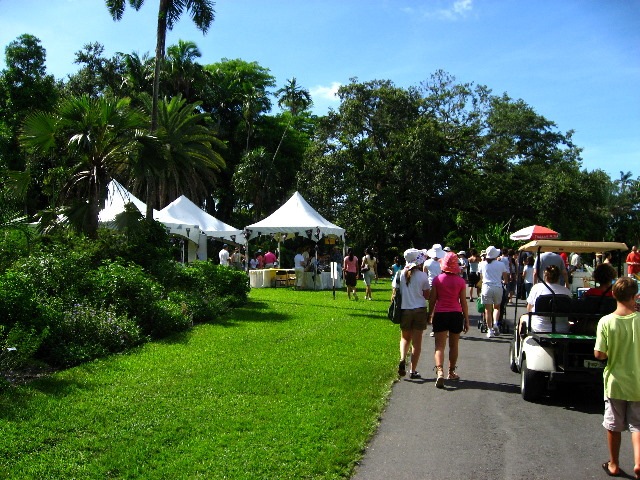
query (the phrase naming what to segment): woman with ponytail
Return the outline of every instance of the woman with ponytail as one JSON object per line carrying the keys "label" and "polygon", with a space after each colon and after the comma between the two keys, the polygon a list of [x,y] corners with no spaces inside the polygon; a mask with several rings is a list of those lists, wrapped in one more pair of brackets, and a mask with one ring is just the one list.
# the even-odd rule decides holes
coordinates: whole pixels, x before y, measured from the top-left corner
{"label": "woman with ponytail", "polygon": [[411,350],[410,378],[414,379],[421,378],[417,371],[417,367],[420,356],[423,334],[427,327],[428,319],[426,305],[429,289],[428,275],[422,271],[421,267],[426,258],[422,251],[413,248],[405,251],[404,256],[406,263],[405,267],[395,275],[392,283],[393,289],[392,299],[399,290],[401,294],[401,318],[400,327],[401,331],[400,346],[400,361],[398,367],[398,374],[402,377],[406,375],[406,357],[411,345]]}

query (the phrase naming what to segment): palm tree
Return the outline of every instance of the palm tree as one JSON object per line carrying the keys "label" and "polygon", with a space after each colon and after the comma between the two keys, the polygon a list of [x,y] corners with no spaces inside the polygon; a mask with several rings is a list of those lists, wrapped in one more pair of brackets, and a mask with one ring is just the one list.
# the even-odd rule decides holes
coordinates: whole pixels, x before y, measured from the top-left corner
{"label": "palm tree", "polygon": [[[63,201],[76,207],[75,212],[81,215],[69,215],[70,221],[94,238],[98,227],[98,215],[104,204],[107,194],[107,185],[116,172],[128,165],[132,156],[140,146],[140,140],[149,135],[144,133],[144,129],[148,124],[148,118],[142,111],[130,108],[130,100],[107,97],[92,98],[86,96],[65,99],[54,113],[37,112],[28,116],[23,125],[23,132],[20,138],[24,146],[30,147],[40,153],[49,153],[60,143],[65,146],[71,165],[72,174],[63,188]],[[72,200],[80,200],[75,205]]]}
{"label": "palm tree", "polygon": [[[184,10],[189,11],[193,21],[199,30],[206,33],[214,19],[214,2],[210,0],[159,0],[159,7],[158,16],[153,89],[153,106],[151,116],[151,131],[155,132],[157,125],[159,90],[159,81],[165,54],[165,46],[167,29],[171,30],[182,14]],[[121,20],[127,0],[106,0],[106,5],[113,19],[117,21]],[[140,9],[145,0],[128,0],[129,5],[136,10]]]}
{"label": "palm tree", "polygon": [[127,183],[135,191],[148,191],[148,198],[155,201],[147,203],[147,218],[152,218],[153,205],[157,202],[161,207],[183,194],[196,203],[202,203],[217,181],[219,172],[225,167],[225,162],[218,152],[226,147],[204,123],[210,116],[205,113],[195,113],[200,104],[199,102],[189,104],[179,95],[169,100],[161,101],[158,106],[158,127],[153,141],[147,141],[132,169],[128,171],[130,179]]}
{"label": "palm tree", "polygon": [[284,130],[279,143],[273,157],[272,161],[275,161],[276,156],[280,148],[284,138],[294,118],[300,113],[310,108],[313,104],[309,91],[298,86],[295,77],[288,81],[287,85],[276,92],[279,107],[288,109],[290,115],[286,126]]}
{"label": "palm tree", "polygon": [[148,84],[153,82],[153,64],[147,53],[140,55],[136,52],[129,54],[120,54],[124,62],[124,68],[121,91],[127,96],[134,98],[138,97],[144,93],[150,93],[148,89]]}
{"label": "palm tree", "polygon": [[168,61],[166,67],[167,81],[171,87],[173,95],[181,93],[187,99],[191,98],[190,95],[191,86],[195,80],[205,74],[201,66],[193,61],[202,55],[195,42],[179,40],[177,45],[172,45],[167,48],[167,57]]}

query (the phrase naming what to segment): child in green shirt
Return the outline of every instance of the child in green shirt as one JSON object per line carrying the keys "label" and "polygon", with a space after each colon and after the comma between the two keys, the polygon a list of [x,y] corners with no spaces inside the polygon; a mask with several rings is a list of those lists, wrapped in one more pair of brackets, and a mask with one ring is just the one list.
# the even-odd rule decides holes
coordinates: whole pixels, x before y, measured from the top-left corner
{"label": "child in green shirt", "polygon": [[621,441],[621,432],[627,429],[631,430],[634,453],[634,471],[636,479],[640,479],[640,342],[633,340],[640,338],[640,313],[636,311],[635,297],[638,291],[638,286],[635,280],[629,277],[622,277],[615,283],[612,290],[618,306],[614,312],[603,317],[598,323],[594,356],[600,360],[608,359],[603,375],[604,381],[605,409],[603,425],[607,430],[607,434],[610,459],[601,466],[609,476],[620,476],[624,475],[619,466],[619,453]]}

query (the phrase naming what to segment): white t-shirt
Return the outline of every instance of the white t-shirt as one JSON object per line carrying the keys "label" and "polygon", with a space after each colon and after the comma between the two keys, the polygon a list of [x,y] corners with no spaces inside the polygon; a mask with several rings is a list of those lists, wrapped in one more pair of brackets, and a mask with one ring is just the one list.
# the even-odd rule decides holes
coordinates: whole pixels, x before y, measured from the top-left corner
{"label": "white t-shirt", "polygon": [[524,276],[524,282],[529,284],[533,284],[534,278],[534,267],[529,265],[526,265],[523,270]]}
{"label": "white t-shirt", "polygon": [[306,263],[303,255],[301,254],[296,254],[294,258],[294,268],[304,268],[305,264]]}
{"label": "white t-shirt", "polygon": [[501,286],[503,279],[503,273],[508,273],[508,269],[503,262],[496,259],[491,262],[481,262],[479,266],[479,273],[481,273],[483,285],[492,286]]}
{"label": "white t-shirt", "polygon": [[428,276],[428,289],[430,289],[433,281],[438,275],[442,273],[441,266],[437,259],[431,258],[425,261],[424,265],[427,270]]}
{"label": "white t-shirt", "polygon": [[220,265],[229,266],[229,262],[230,254],[228,250],[227,249],[224,249],[220,250],[219,255]]}
{"label": "white t-shirt", "polygon": [[[538,297],[545,295],[551,295],[550,286],[555,294],[571,296],[571,291],[564,286],[554,283],[549,283],[546,285],[542,283],[538,283],[533,286],[529,295],[527,298],[527,304],[533,306],[535,312],[535,304]],[[544,317],[533,315],[531,322],[531,327],[533,331],[541,331],[550,332],[552,328],[551,317]],[[569,330],[569,323],[567,317],[556,317],[556,332],[561,333],[567,333]]]}
{"label": "white t-shirt", "polygon": [[402,298],[401,309],[406,310],[404,309],[426,308],[426,301],[423,292],[430,289],[428,275],[419,269],[413,269],[410,282],[408,286],[406,284],[405,270],[403,269],[394,278],[392,285],[395,288],[400,288]]}

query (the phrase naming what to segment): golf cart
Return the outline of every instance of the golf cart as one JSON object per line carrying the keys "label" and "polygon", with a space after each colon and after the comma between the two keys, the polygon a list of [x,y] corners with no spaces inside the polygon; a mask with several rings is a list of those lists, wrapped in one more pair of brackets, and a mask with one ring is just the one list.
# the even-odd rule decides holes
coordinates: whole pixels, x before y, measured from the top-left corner
{"label": "golf cart", "polygon": [[[617,305],[612,297],[591,297],[579,298],[575,291],[571,297],[564,295],[556,295],[549,287],[549,294],[539,297],[535,306],[535,313],[524,312],[525,320],[522,331],[518,329],[520,317],[517,299],[514,318],[514,335],[509,354],[511,371],[521,374],[521,395],[525,401],[534,401],[540,398],[549,390],[562,383],[602,384],[602,371],[606,363],[595,359],[593,354],[595,343],[595,332],[598,320],[603,316],[614,311]],[[541,277],[540,254],[545,252],[590,253],[609,251],[628,251],[626,244],[617,242],[591,242],[548,240],[535,240],[520,247],[520,251],[537,253],[536,268]],[[550,319],[551,329],[547,331],[531,331],[532,315]],[[569,333],[559,333],[556,328],[556,322],[561,320],[565,326],[568,319]],[[590,283],[588,277],[578,277],[584,287]],[[622,255],[619,255],[618,276],[622,275]],[[538,282],[546,283],[542,278],[538,278]],[[577,288],[575,281],[571,287]]]}

